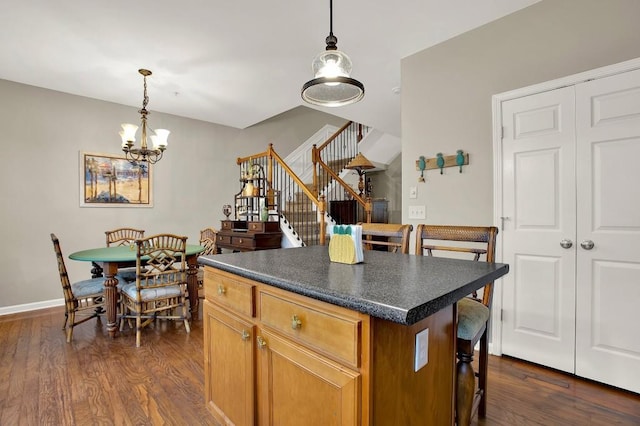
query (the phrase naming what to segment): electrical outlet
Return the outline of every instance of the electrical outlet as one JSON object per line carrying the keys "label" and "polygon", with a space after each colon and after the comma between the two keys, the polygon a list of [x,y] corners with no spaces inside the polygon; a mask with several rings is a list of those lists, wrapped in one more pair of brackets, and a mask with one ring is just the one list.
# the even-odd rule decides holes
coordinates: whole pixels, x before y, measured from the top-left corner
{"label": "electrical outlet", "polygon": [[413,186],[409,188],[409,198],[412,199],[416,199],[417,197],[417,187]]}
{"label": "electrical outlet", "polygon": [[429,329],[426,329],[416,334],[415,341],[415,352],[414,371],[418,371],[428,363],[428,341]]}
{"label": "electrical outlet", "polygon": [[409,219],[426,219],[426,206],[409,206]]}

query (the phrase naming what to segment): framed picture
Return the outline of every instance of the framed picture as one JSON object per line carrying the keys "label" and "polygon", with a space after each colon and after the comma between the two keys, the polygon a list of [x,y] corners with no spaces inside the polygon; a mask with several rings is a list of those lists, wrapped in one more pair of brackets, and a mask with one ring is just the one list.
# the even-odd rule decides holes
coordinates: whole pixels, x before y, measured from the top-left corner
{"label": "framed picture", "polygon": [[80,207],[153,207],[152,188],[152,166],[146,162],[131,163],[123,155],[98,153],[80,152],[79,164],[80,176]]}

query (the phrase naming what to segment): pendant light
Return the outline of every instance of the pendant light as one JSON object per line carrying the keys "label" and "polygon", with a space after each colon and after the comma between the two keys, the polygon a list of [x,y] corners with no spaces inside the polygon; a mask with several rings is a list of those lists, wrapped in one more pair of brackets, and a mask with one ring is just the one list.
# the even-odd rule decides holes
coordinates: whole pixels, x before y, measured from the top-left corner
{"label": "pendant light", "polygon": [[336,107],[350,104],[360,101],[364,96],[365,89],[362,83],[350,77],[352,66],[351,61],[347,55],[337,49],[337,37],[333,35],[332,0],[330,0],[330,32],[326,39],[326,50],[317,55],[312,62],[312,68],[315,78],[305,83],[302,88],[301,95],[306,102],[315,105],[330,107]]}

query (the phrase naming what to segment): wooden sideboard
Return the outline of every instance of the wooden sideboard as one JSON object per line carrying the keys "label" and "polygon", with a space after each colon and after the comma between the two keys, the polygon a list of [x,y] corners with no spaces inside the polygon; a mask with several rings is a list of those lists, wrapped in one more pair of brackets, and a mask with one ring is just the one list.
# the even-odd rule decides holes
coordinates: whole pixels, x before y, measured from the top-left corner
{"label": "wooden sideboard", "polygon": [[217,246],[235,251],[250,251],[272,249],[281,247],[282,233],[279,226],[279,222],[273,221],[244,221],[222,220],[220,229],[217,235]]}

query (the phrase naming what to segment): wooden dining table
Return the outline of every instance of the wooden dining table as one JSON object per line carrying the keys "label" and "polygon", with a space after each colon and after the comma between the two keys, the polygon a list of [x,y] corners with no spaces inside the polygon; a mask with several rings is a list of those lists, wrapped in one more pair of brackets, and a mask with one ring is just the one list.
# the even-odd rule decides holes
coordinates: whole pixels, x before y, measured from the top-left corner
{"label": "wooden dining table", "polygon": [[[74,252],[69,255],[71,260],[93,262],[101,265],[105,278],[105,300],[108,332],[111,337],[115,337],[118,329],[117,306],[118,295],[117,290],[118,279],[116,277],[119,268],[135,266],[137,252],[134,246],[116,246],[112,247],[101,247]],[[197,275],[197,259],[199,254],[205,250],[203,246],[187,244],[186,249],[186,262],[188,266],[187,275],[187,284],[191,318],[197,318],[199,306]]]}

